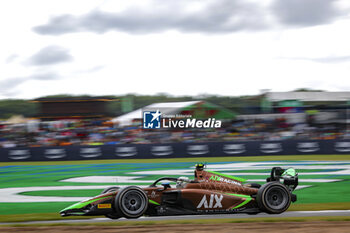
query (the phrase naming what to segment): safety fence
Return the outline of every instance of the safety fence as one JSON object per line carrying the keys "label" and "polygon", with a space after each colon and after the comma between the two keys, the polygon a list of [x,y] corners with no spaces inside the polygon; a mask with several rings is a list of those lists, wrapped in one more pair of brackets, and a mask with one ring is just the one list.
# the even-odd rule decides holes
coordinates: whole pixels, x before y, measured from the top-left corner
{"label": "safety fence", "polygon": [[282,155],[328,154],[350,154],[350,140],[326,140],[308,141],[286,140],[284,141],[233,141],[219,142],[197,143],[180,143],[158,144],[127,144],[113,145],[91,146],[76,146],[54,147],[42,147],[24,148],[20,147],[12,148],[0,148],[0,162],[17,161],[49,161],[103,159],[122,159],[128,158],[132,159],[155,158],[173,158],[196,157],[242,156]]}

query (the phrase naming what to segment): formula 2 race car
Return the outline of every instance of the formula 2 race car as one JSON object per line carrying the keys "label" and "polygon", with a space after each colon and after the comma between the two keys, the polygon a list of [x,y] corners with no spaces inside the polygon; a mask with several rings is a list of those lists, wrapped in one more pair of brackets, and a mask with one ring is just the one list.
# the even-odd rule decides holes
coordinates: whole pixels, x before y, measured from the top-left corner
{"label": "formula 2 race car", "polygon": [[[262,185],[254,183],[242,184],[245,180],[241,178],[206,170],[204,164],[196,164],[193,181],[185,177],[176,178],[168,177],[157,179],[154,183],[147,187],[142,188],[135,186],[129,186],[124,188],[114,187],[110,187],[106,189],[99,195],[72,205],[64,209],[60,212],[61,216],[82,215],[92,216],[95,215],[103,215],[112,219],[117,219],[121,217],[130,218],[137,218],[144,215],[151,216],[206,214],[239,213],[256,214],[260,212],[265,212],[271,214],[279,214],[287,210],[291,202],[296,202],[296,195],[291,193],[298,186],[298,175],[293,168],[283,169],[279,167],[273,167],[271,171],[271,175],[266,179],[266,183]],[[171,187],[170,182],[175,182],[177,187]]]}

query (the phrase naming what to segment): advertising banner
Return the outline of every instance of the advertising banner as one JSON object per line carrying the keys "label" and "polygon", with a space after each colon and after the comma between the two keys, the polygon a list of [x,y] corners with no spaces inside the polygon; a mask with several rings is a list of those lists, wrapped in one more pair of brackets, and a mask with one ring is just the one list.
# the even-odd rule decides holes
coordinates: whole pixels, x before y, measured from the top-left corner
{"label": "advertising banner", "polygon": [[218,142],[196,143],[179,143],[157,144],[129,144],[113,145],[91,146],[73,146],[51,147],[37,147],[29,148],[25,147],[5,148],[0,148],[0,162],[21,161],[53,161],[76,160],[109,159],[135,159],[158,158],[175,158],[198,157],[245,156],[282,155],[296,155],[319,154],[350,154],[350,141],[342,140],[322,140],[317,141],[313,140],[308,141],[288,140],[283,141],[236,141]]}

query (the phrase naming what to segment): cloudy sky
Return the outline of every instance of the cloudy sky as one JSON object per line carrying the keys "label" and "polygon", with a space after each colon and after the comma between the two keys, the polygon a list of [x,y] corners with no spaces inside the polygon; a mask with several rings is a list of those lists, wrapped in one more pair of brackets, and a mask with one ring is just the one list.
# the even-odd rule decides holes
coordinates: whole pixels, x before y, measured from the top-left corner
{"label": "cloudy sky", "polygon": [[0,57],[0,98],[34,98],[46,95],[65,94],[116,95],[130,93],[146,94],[167,93],[174,95],[189,95],[208,94],[231,95],[257,94],[263,89],[269,89],[273,91],[288,91],[302,87],[335,91],[350,91],[350,1],[346,0],[157,0],[49,0],[5,0],[0,2],[0,26],[1,30]]}

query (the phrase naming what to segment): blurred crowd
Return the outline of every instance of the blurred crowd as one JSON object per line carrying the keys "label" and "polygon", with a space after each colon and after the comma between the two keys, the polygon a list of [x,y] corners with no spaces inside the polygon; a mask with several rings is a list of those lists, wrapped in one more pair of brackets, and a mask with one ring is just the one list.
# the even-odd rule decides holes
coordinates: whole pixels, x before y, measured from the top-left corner
{"label": "blurred crowd", "polygon": [[189,142],[223,141],[252,140],[277,140],[300,139],[315,140],[346,139],[350,138],[350,132],[344,124],[324,124],[320,125],[305,123],[300,123],[296,124],[288,123],[284,118],[270,120],[241,120],[224,122],[221,128],[217,129],[166,129],[148,130],[142,129],[140,123],[125,127],[121,127],[110,121],[90,120],[68,120],[45,122],[32,122],[24,124],[0,124],[0,148],[23,147],[62,146],[77,145],[104,145],[127,144],[133,143],[142,144],[156,143]]}

